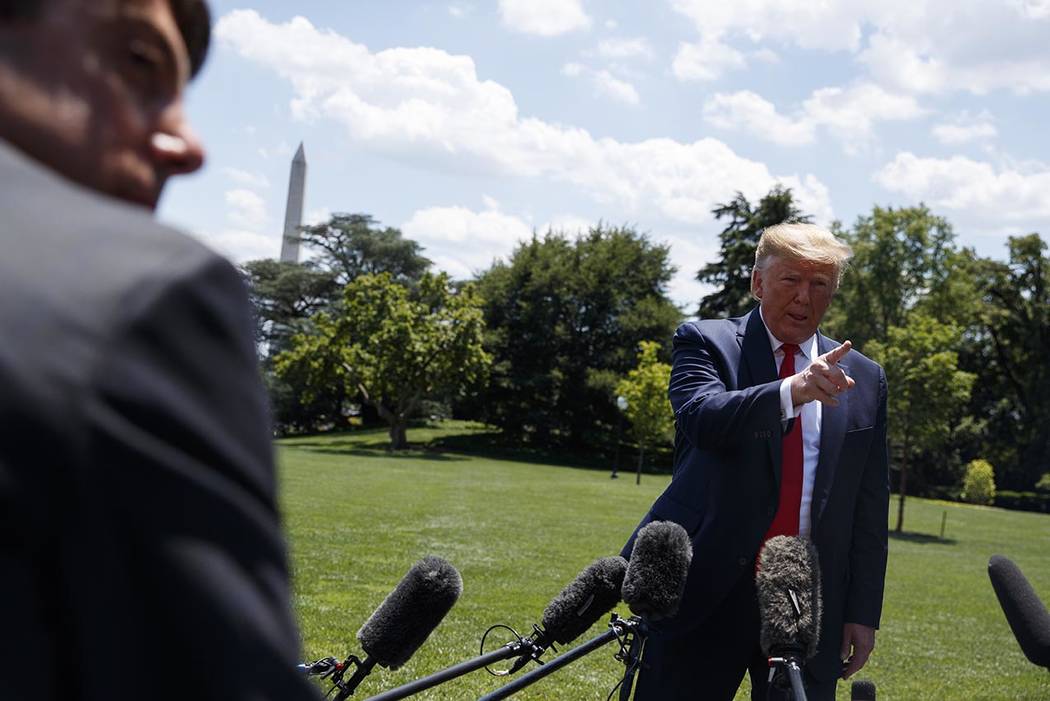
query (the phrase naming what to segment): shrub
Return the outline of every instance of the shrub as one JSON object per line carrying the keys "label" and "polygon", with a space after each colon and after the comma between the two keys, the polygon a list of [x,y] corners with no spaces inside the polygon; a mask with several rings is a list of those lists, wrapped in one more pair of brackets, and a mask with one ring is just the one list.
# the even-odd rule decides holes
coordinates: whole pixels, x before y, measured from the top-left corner
{"label": "shrub", "polygon": [[1043,474],[1036,484],[1035,487],[1036,490],[1042,492],[1050,492],[1050,472],[1048,472]]}
{"label": "shrub", "polygon": [[994,469],[992,465],[984,459],[977,459],[972,461],[967,465],[961,497],[965,501],[970,503],[990,505],[995,501]]}

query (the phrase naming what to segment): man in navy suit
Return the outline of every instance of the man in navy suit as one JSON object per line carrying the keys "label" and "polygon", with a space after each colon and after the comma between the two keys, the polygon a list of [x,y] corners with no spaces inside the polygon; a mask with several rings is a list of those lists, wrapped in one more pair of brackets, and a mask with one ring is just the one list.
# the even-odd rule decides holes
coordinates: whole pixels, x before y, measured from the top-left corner
{"label": "man in navy suit", "polygon": [[[758,245],[751,289],[760,306],[741,318],[687,322],[675,332],[669,395],[676,419],[674,478],[638,527],[656,519],[678,522],[690,534],[694,554],[680,610],[675,617],[656,626],[649,640],[635,698],[646,701],[733,699],[745,671],[751,672],[752,699],[777,698],[778,690],[767,690],[768,664],[759,647],[760,620],[754,584],[755,562],[764,542],[777,534],[810,537],[819,551],[824,607],[819,653],[806,665],[805,680],[810,701],[833,700],[837,678],[850,676],[864,665],[873,648],[881,611],[887,552],[888,473],[886,441],[886,379],[881,367],[844,344],[824,337],[817,329],[834,295],[851,250],[826,230],[811,225],[785,224],[765,229]],[[634,536],[624,549],[629,557]]]}

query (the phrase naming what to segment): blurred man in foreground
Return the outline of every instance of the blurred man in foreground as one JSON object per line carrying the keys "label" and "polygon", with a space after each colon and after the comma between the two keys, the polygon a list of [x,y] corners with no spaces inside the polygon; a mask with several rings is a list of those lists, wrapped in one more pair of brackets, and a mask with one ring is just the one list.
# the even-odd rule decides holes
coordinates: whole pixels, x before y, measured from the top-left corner
{"label": "blurred man in foreground", "polygon": [[296,672],[298,636],[290,611],[286,555],[278,520],[266,398],[258,377],[246,294],[239,275],[229,263],[183,235],[154,223],[151,214],[167,178],[199,169],[204,153],[183,116],[182,91],[204,61],[210,34],[208,10],[201,0],[0,0],[0,388],[0,641],[0,697],[7,699],[313,699],[311,687]]}

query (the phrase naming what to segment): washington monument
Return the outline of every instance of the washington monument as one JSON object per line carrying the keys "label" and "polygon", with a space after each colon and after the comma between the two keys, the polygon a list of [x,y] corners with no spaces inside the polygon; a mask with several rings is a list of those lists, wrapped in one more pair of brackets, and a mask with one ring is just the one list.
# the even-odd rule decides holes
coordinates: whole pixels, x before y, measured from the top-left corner
{"label": "washington monument", "polygon": [[287,202],[280,258],[281,262],[299,263],[300,234],[299,228],[302,224],[302,219],[306,172],[306,162],[302,143],[301,142],[291,164]]}

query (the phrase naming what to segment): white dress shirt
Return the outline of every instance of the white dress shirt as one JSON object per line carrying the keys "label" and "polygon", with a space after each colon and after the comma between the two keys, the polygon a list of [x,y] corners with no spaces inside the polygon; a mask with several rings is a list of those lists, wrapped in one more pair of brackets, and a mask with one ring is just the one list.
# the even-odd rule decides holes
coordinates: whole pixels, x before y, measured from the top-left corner
{"label": "white dress shirt", "polygon": [[[811,401],[796,407],[792,402],[789,383],[783,382],[780,387],[781,415],[784,422],[801,414],[803,437],[803,480],[799,519],[799,535],[809,537],[811,529],[811,508],[813,487],[819,456],[822,404],[817,401]],[[794,366],[796,374],[805,369],[818,354],[817,338],[815,334],[799,344],[800,351],[795,355]],[[783,343],[772,334],[766,325],[767,334],[773,351],[778,374],[784,358]]]}

